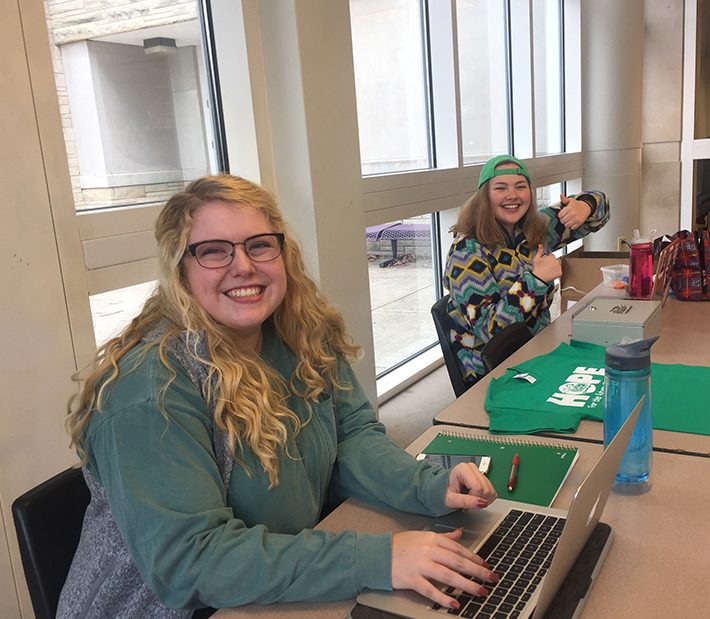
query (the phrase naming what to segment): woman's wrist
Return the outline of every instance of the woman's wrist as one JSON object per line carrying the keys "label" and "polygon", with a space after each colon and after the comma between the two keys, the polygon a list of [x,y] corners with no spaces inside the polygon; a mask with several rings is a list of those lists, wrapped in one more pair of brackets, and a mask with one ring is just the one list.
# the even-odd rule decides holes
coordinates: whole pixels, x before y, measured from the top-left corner
{"label": "woman's wrist", "polygon": [[585,205],[589,207],[590,211],[586,219],[587,219],[594,213],[596,204],[592,195],[586,194],[581,194],[575,198],[577,200],[584,203]]}

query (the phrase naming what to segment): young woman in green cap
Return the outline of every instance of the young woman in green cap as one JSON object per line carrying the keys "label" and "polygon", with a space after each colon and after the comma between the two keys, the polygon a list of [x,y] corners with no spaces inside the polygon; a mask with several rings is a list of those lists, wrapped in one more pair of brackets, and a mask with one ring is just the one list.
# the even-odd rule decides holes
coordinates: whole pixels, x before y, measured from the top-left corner
{"label": "young woman in green cap", "polygon": [[560,195],[560,204],[538,210],[528,170],[523,161],[508,155],[499,155],[488,160],[482,168],[477,190],[461,209],[457,222],[452,229],[456,236],[449,251],[443,285],[450,291],[448,311],[456,328],[452,336],[452,344],[463,370],[464,381],[472,384],[486,373],[481,356],[482,347],[500,330],[516,322],[524,322],[534,335],[549,323],[555,281],[561,274],[560,262],[550,253],[571,241],[582,238],[604,226],[609,218],[609,203],[604,193],[592,190],[571,197]]}

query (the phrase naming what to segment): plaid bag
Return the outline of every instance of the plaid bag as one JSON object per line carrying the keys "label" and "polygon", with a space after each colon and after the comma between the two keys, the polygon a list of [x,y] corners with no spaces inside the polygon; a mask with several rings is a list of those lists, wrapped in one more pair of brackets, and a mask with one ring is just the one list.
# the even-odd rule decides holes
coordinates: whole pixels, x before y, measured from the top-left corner
{"label": "plaid bag", "polygon": [[682,230],[673,235],[672,239],[680,239],[678,253],[673,268],[671,279],[671,286],[675,295],[679,300],[690,301],[699,301],[710,300],[710,234],[709,230],[691,232],[686,230]]}

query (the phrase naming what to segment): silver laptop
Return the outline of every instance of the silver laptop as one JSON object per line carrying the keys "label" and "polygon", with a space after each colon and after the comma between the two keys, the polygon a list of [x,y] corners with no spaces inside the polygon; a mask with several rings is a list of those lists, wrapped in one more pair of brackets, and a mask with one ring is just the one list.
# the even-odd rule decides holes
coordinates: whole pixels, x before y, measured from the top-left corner
{"label": "silver laptop", "polygon": [[[484,583],[490,593],[488,597],[476,598],[464,594],[458,598],[462,606],[456,615],[463,617],[483,616],[533,618],[543,617],[600,519],[643,402],[642,398],[578,489],[568,511],[537,506],[499,499],[486,509],[479,511],[459,511],[436,521],[431,528],[435,530],[449,530],[456,527],[464,527],[463,543],[485,558],[491,567],[502,579],[495,585]],[[448,608],[441,608],[413,591],[364,591],[356,598],[359,604],[403,617],[441,619],[451,615]],[[613,536],[610,532],[590,577],[595,578],[607,554]],[[581,597],[574,616],[580,612],[586,598]],[[456,597],[461,591],[448,589],[448,594]]]}

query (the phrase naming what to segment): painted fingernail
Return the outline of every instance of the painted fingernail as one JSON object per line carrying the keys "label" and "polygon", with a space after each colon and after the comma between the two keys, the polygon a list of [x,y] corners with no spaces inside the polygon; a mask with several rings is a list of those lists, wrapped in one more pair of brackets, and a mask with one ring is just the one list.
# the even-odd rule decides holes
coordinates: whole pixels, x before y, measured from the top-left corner
{"label": "painted fingernail", "polygon": [[487,596],[489,595],[489,591],[484,587],[480,587],[479,595],[482,596]]}
{"label": "painted fingernail", "polygon": [[500,578],[496,573],[492,572],[491,572],[487,578],[487,582],[492,583],[497,583],[500,579]]}
{"label": "painted fingernail", "polygon": [[477,505],[477,507],[482,508],[484,508],[488,506],[488,505],[487,501],[483,500],[478,500]]}
{"label": "painted fingernail", "polygon": [[456,599],[452,600],[450,604],[450,608],[457,610],[460,608],[460,604]]}

